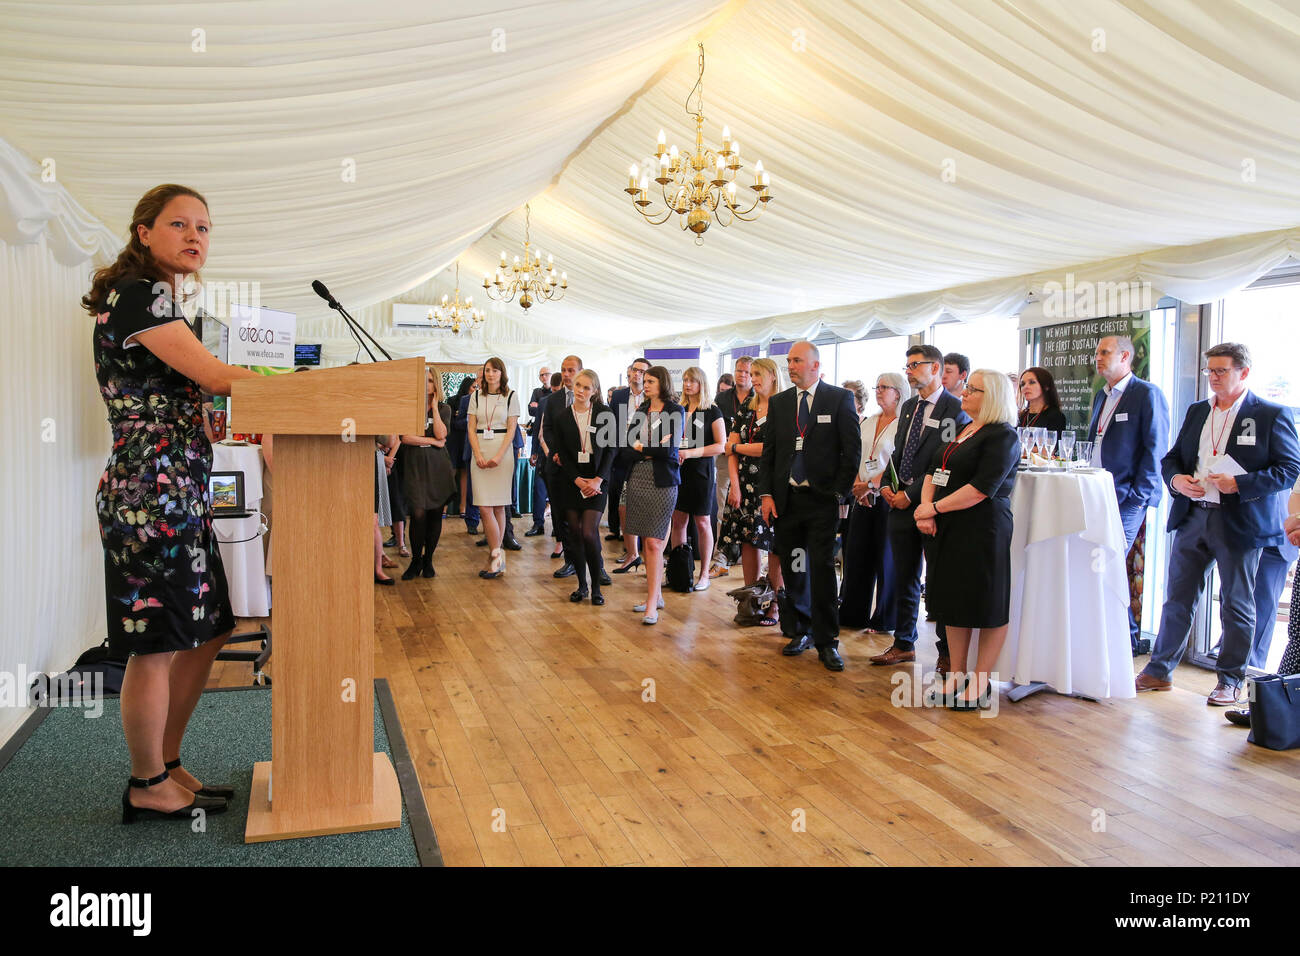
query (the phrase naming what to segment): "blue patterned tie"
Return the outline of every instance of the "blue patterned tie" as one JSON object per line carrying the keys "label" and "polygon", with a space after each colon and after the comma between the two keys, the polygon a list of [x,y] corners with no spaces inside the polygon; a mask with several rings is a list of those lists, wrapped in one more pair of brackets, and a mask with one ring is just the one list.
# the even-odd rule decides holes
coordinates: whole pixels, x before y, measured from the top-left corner
{"label": "blue patterned tie", "polygon": [[[801,390],[798,404],[797,419],[798,432],[800,436],[806,437],[809,420],[808,396],[807,392]],[[799,448],[795,453],[791,471],[791,477],[797,484],[806,481],[806,475],[803,449]]]}
{"label": "blue patterned tie", "polygon": [[912,472],[915,455],[923,438],[923,423],[928,405],[925,400],[919,400],[910,423],[901,461],[900,480],[905,484],[911,483],[913,477]]}

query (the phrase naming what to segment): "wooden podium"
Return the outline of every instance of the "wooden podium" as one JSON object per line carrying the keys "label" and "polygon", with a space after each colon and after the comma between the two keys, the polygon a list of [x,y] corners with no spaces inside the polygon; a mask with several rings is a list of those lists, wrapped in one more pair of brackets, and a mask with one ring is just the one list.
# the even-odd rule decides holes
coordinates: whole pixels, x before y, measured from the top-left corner
{"label": "wooden podium", "polygon": [[275,679],[272,686],[272,760],[255,764],[245,839],[248,843],[400,826],[401,796],[395,771],[386,753],[375,753],[373,683],[373,491],[376,478],[374,435],[425,433],[425,360],[412,359],[236,381],[232,390],[232,427],[241,432],[274,435],[274,555]]}

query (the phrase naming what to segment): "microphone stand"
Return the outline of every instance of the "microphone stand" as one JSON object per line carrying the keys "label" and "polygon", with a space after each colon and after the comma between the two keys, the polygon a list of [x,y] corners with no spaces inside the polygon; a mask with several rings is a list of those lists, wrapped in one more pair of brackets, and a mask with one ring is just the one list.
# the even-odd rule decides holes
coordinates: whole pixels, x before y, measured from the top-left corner
{"label": "microphone stand", "polygon": [[392,357],[357,320],[352,317],[337,300],[332,297],[329,303],[331,308],[335,309],[344,319],[354,337],[365,350],[371,359],[372,363],[377,361],[374,354],[360,336],[363,335],[384,355],[386,359],[391,361]]}

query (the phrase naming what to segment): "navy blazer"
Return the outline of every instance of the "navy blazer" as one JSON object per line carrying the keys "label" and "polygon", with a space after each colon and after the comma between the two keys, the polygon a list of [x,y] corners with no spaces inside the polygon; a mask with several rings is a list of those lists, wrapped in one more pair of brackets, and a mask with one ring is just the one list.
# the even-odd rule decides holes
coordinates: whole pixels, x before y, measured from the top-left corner
{"label": "navy blazer", "polygon": [[[1234,542],[1244,549],[1286,544],[1282,528],[1287,515],[1287,496],[1300,475],[1300,445],[1291,409],[1257,397],[1253,392],[1248,392],[1239,409],[1225,449],[1247,473],[1237,477],[1238,493],[1221,495],[1224,523]],[[1161,461],[1163,480],[1172,489],[1172,478],[1178,474],[1194,474],[1197,466],[1201,433],[1210,411],[1210,401],[1200,399],[1189,408],[1175,443]],[[1167,528],[1171,532],[1180,526],[1190,513],[1192,500],[1174,491]]]}
{"label": "navy blazer", "polygon": [[462,433],[462,448],[461,457],[462,463],[471,461],[473,457],[472,447],[468,441],[468,405],[473,393],[471,392],[461,398],[452,420],[452,428]]}
{"label": "navy blazer", "polygon": [[666,402],[657,422],[652,419],[649,428],[648,439],[639,453],[632,445],[642,439],[642,429],[649,414],[648,398],[633,415],[623,436],[624,446],[619,450],[618,457],[625,471],[630,472],[634,464],[645,459],[652,460],[655,487],[672,487],[680,484],[680,465],[677,454],[680,445],[686,417],[683,407],[675,402]]}
{"label": "navy blazer", "polygon": [[[804,438],[804,465],[809,487],[830,501],[839,499],[850,493],[859,468],[861,453],[861,431],[852,392],[820,381],[812,397],[809,422]],[[760,496],[771,495],[778,515],[785,512],[790,490],[791,470],[795,454],[798,388],[793,386],[775,395],[769,400],[762,456],[760,460],[757,487]]]}
{"label": "navy blazer", "polygon": [[530,438],[536,443],[541,414],[540,402],[544,400],[550,393],[549,387],[539,387],[532,390],[528,405],[529,425],[527,431]]}
{"label": "navy blazer", "polygon": [[[1164,393],[1148,382],[1133,376],[1123,391],[1107,424],[1101,450],[1101,466],[1111,473],[1120,510],[1159,506],[1163,492],[1159,460],[1169,447],[1170,411]],[[1094,396],[1087,441],[1095,442],[1106,395],[1103,387]]]}
{"label": "navy blazer", "polygon": [[928,462],[940,445],[955,439],[957,435],[972,419],[961,409],[960,401],[941,387],[934,395],[933,409],[929,417],[939,420],[938,427],[920,424],[923,436],[913,458],[911,481],[903,484],[902,457],[914,413],[920,401],[919,396],[913,396],[903,403],[899,413],[892,462],[900,482],[900,488],[911,502],[907,508],[891,509],[891,513],[906,517],[908,522],[912,521],[911,511],[919,504]]}

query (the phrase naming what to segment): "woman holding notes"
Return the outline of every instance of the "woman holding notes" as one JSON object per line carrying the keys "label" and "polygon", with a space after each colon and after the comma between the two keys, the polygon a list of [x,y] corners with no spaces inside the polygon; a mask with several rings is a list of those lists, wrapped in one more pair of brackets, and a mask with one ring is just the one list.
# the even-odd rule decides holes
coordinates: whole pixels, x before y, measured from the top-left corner
{"label": "woman holding notes", "polygon": [[194,811],[222,812],[235,792],[228,786],[207,786],[181,766],[181,742],[218,651],[235,624],[213,527],[209,486],[213,450],[204,430],[203,393],[229,395],[233,381],[257,375],[217,360],[195,336],[184,305],[207,255],[212,225],[206,200],[194,189],[169,183],[149,190],[134,207],[127,244],[114,262],[96,272],[81,305],[95,318],[92,343],[96,374],[112,434],[112,448],[95,497],[105,558],[108,646],[115,656],[129,657],[119,703],[132,770],[122,800],[123,823],[156,816],[192,822]]}

